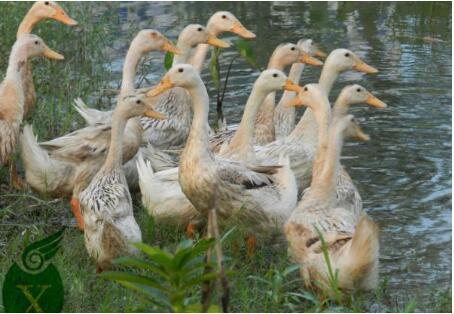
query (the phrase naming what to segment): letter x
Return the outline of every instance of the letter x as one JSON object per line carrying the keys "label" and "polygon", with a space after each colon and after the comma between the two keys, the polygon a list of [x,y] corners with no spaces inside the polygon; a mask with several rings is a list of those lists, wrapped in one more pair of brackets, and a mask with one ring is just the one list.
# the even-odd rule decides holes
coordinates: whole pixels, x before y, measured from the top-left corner
{"label": "letter x", "polygon": [[38,285],[36,286],[41,288],[41,289],[39,293],[36,297],[37,298],[33,297],[33,296],[29,290],[29,287],[33,287],[33,285],[17,285],[16,287],[20,289],[30,303],[30,305],[26,310],[25,312],[29,312],[32,308],[37,312],[43,312],[43,311],[38,302],[41,297],[43,294],[51,285]]}

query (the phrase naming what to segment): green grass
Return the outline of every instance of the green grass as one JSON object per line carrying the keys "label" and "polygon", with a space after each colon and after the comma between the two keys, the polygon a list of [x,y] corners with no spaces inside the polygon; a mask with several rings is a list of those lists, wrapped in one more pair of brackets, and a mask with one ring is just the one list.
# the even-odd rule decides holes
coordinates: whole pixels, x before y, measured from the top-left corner
{"label": "green grass", "polygon": [[[110,87],[111,73],[104,63],[109,60],[108,49],[113,49],[114,34],[119,30],[114,26],[119,24],[114,15],[110,15],[109,11],[97,10],[98,3],[64,3],[66,11],[79,22],[80,26],[72,28],[50,21],[39,24],[35,32],[42,37],[49,46],[65,55],[66,60],[62,62],[52,62],[45,60],[34,60],[33,71],[38,98],[36,107],[26,122],[33,124],[34,130],[40,139],[49,139],[71,131],[84,124],[70,104],[76,96],[83,96],[90,104],[103,108],[110,107],[111,99],[100,91]],[[69,312],[98,312],[159,311],[160,309],[137,294],[128,290],[117,284],[97,277],[93,261],[88,258],[83,241],[83,235],[75,229],[67,200],[46,199],[30,192],[17,192],[9,189],[6,169],[0,169],[0,285],[13,261],[18,261],[26,244],[59,230],[63,224],[71,227],[65,231],[62,247],[53,260],[62,277],[65,290],[65,301],[63,310]],[[231,292],[231,311],[247,312],[296,311],[409,311],[418,306],[418,296],[399,299],[389,294],[385,278],[376,293],[347,295],[339,302],[315,298],[311,292],[303,290],[297,271],[290,271],[292,266],[287,256],[287,247],[285,243],[259,247],[252,258],[246,257],[243,241],[244,233],[240,230],[235,230],[224,243],[224,251],[227,257],[226,267],[234,272],[230,280]],[[184,237],[182,232],[170,226],[156,225],[139,204],[141,199],[136,197],[135,213],[142,230],[144,243],[173,250]],[[9,3],[1,3],[2,10],[0,28],[0,55],[0,73],[5,73],[9,51],[15,39],[15,32],[30,3]],[[449,312],[451,308],[451,291],[434,291],[433,311]],[[189,293],[195,298],[199,298],[200,291],[196,289]],[[103,6],[117,6],[106,2]],[[0,312],[5,310],[0,302]]]}

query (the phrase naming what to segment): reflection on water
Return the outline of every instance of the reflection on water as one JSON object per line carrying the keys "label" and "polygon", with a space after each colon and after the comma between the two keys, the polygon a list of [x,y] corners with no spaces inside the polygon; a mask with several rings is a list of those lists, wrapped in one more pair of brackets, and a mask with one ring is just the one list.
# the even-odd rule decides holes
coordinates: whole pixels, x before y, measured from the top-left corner
{"label": "reflection on water", "polygon": [[[129,41],[140,28],[156,28],[174,40],[182,28],[191,22],[205,24],[210,15],[218,10],[228,10],[235,14],[245,25],[257,34],[257,39],[251,43],[255,50],[260,64],[264,65],[276,45],[285,41],[294,42],[302,38],[313,38],[326,52],[341,47],[349,48],[381,71],[376,75],[366,76],[356,73],[346,73],[341,76],[331,95],[332,100],[345,84],[360,83],[390,105],[388,109],[380,111],[359,107],[351,109],[373,139],[367,144],[347,143],[344,162],[363,196],[365,208],[381,227],[381,275],[389,278],[391,289],[416,293],[430,293],[432,287],[448,287],[451,282],[451,57],[451,3],[303,3],[279,2],[257,3],[253,2],[183,3],[127,3],[120,4],[117,12],[110,12],[119,16],[118,41],[114,44],[111,66],[114,71],[113,87],[119,83],[122,61]],[[226,114],[230,122],[239,122],[247,96],[258,73],[238,59],[235,63],[226,97]],[[148,57],[147,80],[155,83],[163,73],[163,55],[156,53]],[[321,70],[311,68],[303,73],[302,84],[317,81]],[[235,52],[230,48],[223,52],[222,66],[224,71]],[[205,71],[204,78],[208,83],[210,77]],[[208,84],[212,96],[212,84]]]}

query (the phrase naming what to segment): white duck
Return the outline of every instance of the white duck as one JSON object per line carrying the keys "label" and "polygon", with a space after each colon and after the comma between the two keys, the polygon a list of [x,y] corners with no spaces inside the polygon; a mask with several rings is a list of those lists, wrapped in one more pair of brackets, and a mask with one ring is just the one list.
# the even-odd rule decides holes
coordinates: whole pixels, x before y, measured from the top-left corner
{"label": "white duck", "polygon": [[31,58],[41,56],[51,59],[62,60],[64,57],[47,47],[43,40],[36,35],[24,34],[17,39],[12,48],[5,78],[0,84],[0,166],[6,165],[10,165],[10,184],[17,188],[22,188],[22,181],[17,175],[14,162],[12,158],[16,148],[20,126],[23,120],[26,100],[26,91],[22,79],[22,71]]}
{"label": "white duck", "polygon": [[[308,64],[316,66],[321,66],[323,63],[319,60],[310,56],[307,52],[300,50],[297,45],[290,43],[285,43],[277,46],[270,58],[268,64],[267,69],[276,69],[282,71],[288,66],[295,63]],[[272,92],[263,101],[255,118],[255,133],[254,142],[258,145],[263,145],[274,140],[274,126],[273,121],[276,93]],[[234,125],[227,128],[227,129],[216,134],[209,140],[213,151],[217,152],[226,141],[230,141],[238,127]]]}
{"label": "white duck", "polygon": [[114,258],[137,253],[137,249],[132,246],[133,243],[142,242],[141,231],[134,217],[131,197],[122,167],[123,145],[123,137],[128,119],[145,114],[149,111],[148,115],[155,115],[149,100],[142,96],[129,96],[122,94],[112,117],[112,127],[109,151],[102,166],[85,189],[80,194],[80,206],[85,228],[84,235],[86,248],[90,256],[96,260],[98,273],[107,267]]}
{"label": "white duck", "polygon": [[[310,184],[311,172],[311,165],[316,149],[318,134],[316,120],[310,108],[307,108],[304,114],[292,132],[287,137],[270,143],[264,146],[256,146],[255,150],[257,158],[260,164],[276,164],[281,153],[288,155],[291,161],[291,166],[296,178],[300,191],[305,188]],[[330,53],[325,61],[319,81],[320,86],[327,96],[329,94],[334,83],[340,73],[350,70],[361,71],[367,73],[377,73],[376,69],[366,64],[352,52],[346,49],[336,49]]]}
{"label": "white duck", "polygon": [[[295,126],[295,122],[296,114],[294,106],[288,106],[288,104],[296,95],[296,93],[291,91],[285,91],[282,96],[278,104],[274,110],[274,117],[273,117],[275,132],[275,138],[280,139],[285,137],[291,133]],[[317,48],[312,39],[307,39],[298,41],[297,45],[301,51],[305,52],[311,56],[326,57],[326,54]],[[305,68],[305,63],[294,63],[291,67],[288,77],[294,82],[299,82],[303,71]]]}
{"label": "white duck", "polygon": [[[208,146],[208,126],[206,122],[208,113],[208,100],[205,88],[194,68],[188,65],[181,65],[171,69],[161,82],[160,86],[157,90],[168,88],[175,85],[186,88],[191,95],[194,105],[194,119],[189,139],[181,156],[180,168],[171,169],[154,174],[149,164],[139,159],[138,168],[143,202],[151,214],[160,221],[165,220],[175,223],[186,224],[192,219],[201,217],[197,207],[187,195],[181,182],[183,179],[185,186],[190,185],[199,187],[202,194],[213,187],[217,186],[216,207],[223,220],[237,218],[243,224],[249,219],[255,222],[251,230],[268,229],[283,222],[288,215],[296,196],[295,182],[287,164],[280,168],[275,166],[271,167],[252,166],[248,167],[241,163],[214,156]],[[284,88],[290,84],[283,73],[277,70],[266,70],[261,75],[254,86],[254,90],[248,102],[248,107],[252,108],[272,90]],[[201,195],[201,202],[209,196]],[[190,183],[189,172],[194,180]],[[273,175],[264,176],[262,172]],[[199,184],[208,184],[200,188]],[[250,123],[252,119],[244,119]],[[180,177],[180,184],[176,179]],[[274,179],[274,184],[269,182]],[[156,92],[152,89],[151,94]]]}
{"label": "white duck", "polygon": [[[30,126],[26,126],[21,137],[21,155],[24,165],[27,183],[36,191],[56,197],[72,196],[71,205],[72,210],[77,220],[79,228],[83,228],[78,207],[78,193],[92,178],[103,163],[110,143],[111,129],[111,124],[100,124],[86,127],[49,141],[38,144]],[[132,42],[129,49],[124,63],[121,96],[134,92],[133,83],[137,65],[141,57],[146,53],[154,50],[169,51],[178,51],[175,47],[170,44],[169,40],[156,30],[147,29],[139,32]],[[137,151],[141,142],[142,129],[139,118],[128,120],[125,136],[125,144],[127,148],[123,160],[131,159]]]}
{"label": "white duck", "polygon": [[[319,120],[319,139],[312,180],[310,188],[304,193],[303,197],[285,225],[285,234],[289,243],[289,248],[292,255],[301,266],[300,273],[304,281],[305,286],[325,290],[329,288],[329,272],[322,249],[321,233],[326,244],[333,273],[337,273],[338,279],[338,284],[341,289],[372,289],[376,287],[378,275],[378,227],[363,213],[358,214],[337,204],[336,195],[336,179],[339,169],[339,159],[343,141],[344,131],[352,121],[353,116],[348,115],[337,119],[332,124]],[[314,110],[318,106],[329,107],[329,102],[323,90],[315,84],[307,84],[299,95],[300,101]]]}
{"label": "white duck", "polygon": [[[23,35],[30,34],[38,22],[47,19],[52,19],[67,25],[72,26],[77,25],[77,21],[69,17],[61,7],[55,1],[36,1],[29,10],[18,27],[16,38],[18,39]],[[26,61],[25,65],[21,69],[21,78],[24,90],[25,96],[24,117],[33,108],[36,99],[36,95],[33,83],[32,68],[30,62]]]}

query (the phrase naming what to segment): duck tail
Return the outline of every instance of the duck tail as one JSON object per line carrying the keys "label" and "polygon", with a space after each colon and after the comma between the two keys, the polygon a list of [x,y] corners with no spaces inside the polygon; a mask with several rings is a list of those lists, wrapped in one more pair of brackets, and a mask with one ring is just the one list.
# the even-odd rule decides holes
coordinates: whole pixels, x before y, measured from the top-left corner
{"label": "duck tail", "polygon": [[27,181],[32,187],[41,186],[47,186],[46,178],[52,178],[54,173],[59,170],[49,156],[46,150],[42,149],[38,143],[37,138],[33,133],[31,125],[25,125],[22,133],[20,136],[21,158],[24,164],[25,172]]}
{"label": "duck tail", "polygon": [[378,283],[378,269],[379,247],[379,227],[364,213],[360,218],[347,251],[342,260],[342,265],[339,265],[340,273],[340,284],[347,279],[343,275],[348,276],[348,280],[351,283],[346,286],[351,286],[365,290],[370,290],[375,289]]}
{"label": "duck tail", "polygon": [[76,98],[73,105],[74,109],[81,115],[88,125],[94,125],[103,123],[107,123],[111,120],[110,113],[111,112],[105,112],[97,110],[98,109],[89,108],[84,102],[81,98]]}

